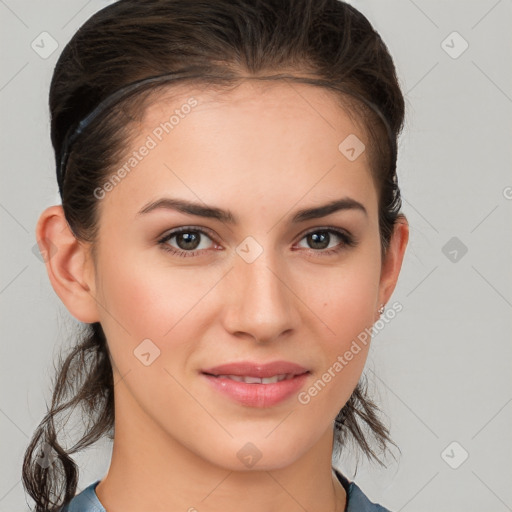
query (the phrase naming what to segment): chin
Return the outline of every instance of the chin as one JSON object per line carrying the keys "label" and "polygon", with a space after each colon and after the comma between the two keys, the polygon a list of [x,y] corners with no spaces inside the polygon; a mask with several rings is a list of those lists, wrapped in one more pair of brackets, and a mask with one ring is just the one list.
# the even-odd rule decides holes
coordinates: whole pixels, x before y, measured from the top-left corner
{"label": "chin", "polygon": [[268,434],[254,433],[232,439],[228,444],[212,442],[216,447],[214,451],[210,451],[205,458],[214,464],[230,471],[262,471],[277,470],[287,467],[295,462],[308,451],[309,446],[303,436],[293,436],[283,431],[280,437],[276,435],[274,439],[270,439],[275,433]]}

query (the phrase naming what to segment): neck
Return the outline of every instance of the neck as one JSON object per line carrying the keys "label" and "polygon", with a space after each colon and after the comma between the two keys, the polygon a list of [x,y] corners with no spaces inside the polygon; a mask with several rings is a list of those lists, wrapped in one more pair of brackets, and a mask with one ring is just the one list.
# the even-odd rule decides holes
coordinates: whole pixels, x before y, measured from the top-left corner
{"label": "neck", "polygon": [[244,512],[294,512],[300,509],[327,512],[343,512],[346,502],[346,492],[331,468],[333,432],[329,431],[307,452],[288,466],[263,470],[253,469],[242,471],[233,471],[214,464],[193,452],[172,438],[142,412],[136,415],[130,407],[130,416],[123,416],[122,399],[116,401],[116,413],[115,436],[111,463],[108,473],[96,487],[96,494],[107,512],[139,512],[144,509],[159,512],[174,510],[194,512],[233,512],[243,508]]}

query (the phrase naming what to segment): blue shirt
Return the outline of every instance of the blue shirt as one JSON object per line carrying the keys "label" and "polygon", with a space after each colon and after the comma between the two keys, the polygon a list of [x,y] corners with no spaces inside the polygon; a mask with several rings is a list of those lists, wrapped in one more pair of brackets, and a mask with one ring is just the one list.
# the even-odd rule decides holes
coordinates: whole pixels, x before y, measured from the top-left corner
{"label": "blue shirt", "polygon": [[[347,478],[339,472],[335,471],[336,475],[346,491],[347,497],[347,504],[344,512],[390,512],[388,509],[378,504],[371,502],[355,482],[349,482]],[[59,510],[59,512],[107,512],[96,495],[95,488],[100,481],[99,479],[84,489],[78,494],[72,498],[70,502]]]}

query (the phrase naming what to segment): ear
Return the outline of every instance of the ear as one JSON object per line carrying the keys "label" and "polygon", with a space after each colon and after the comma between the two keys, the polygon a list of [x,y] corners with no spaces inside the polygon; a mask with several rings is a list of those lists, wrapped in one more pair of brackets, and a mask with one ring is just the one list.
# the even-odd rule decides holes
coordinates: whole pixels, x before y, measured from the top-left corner
{"label": "ear", "polygon": [[[379,286],[379,301],[376,308],[377,310],[381,304],[387,304],[395,288],[397,282],[405,252],[409,237],[409,226],[405,215],[400,214],[397,219],[387,252],[382,262],[381,270],[381,274]],[[376,321],[381,316],[377,313]]]}
{"label": "ear", "polygon": [[36,239],[48,273],[49,278],[54,290],[71,314],[78,320],[85,323],[99,322],[98,308],[95,298],[94,265],[90,254],[90,245],[76,239],[65,218],[62,206],[57,205],[45,209],[39,218],[36,228]]}

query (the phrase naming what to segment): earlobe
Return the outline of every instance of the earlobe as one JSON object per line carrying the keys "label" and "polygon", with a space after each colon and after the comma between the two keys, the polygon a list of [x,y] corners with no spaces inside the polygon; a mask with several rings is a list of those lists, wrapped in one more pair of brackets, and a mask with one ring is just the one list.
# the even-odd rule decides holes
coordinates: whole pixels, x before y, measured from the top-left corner
{"label": "earlobe", "polygon": [[387,304],[395,288],[401,268],[409,237],[409,226],[405,215],[400,214],[395,224],[394,229],[386,255],[382,264],[379,288],[379,296],[378,305],[383,304]]}
{"label": "earlobe", "polygon": [[88,245],[76,239],[65,218],[62,206],[57,205],[45,209],[39,218],[36,229],[36,239],[48,273],[49,278],[53,288],[70,313],[78,320],[85,323],[91,323],[99,321],[97,305],[95,298],[95,290],[94,275]]}

